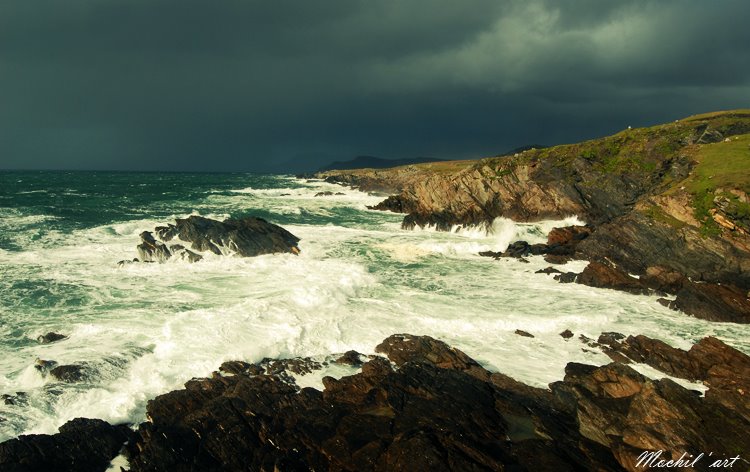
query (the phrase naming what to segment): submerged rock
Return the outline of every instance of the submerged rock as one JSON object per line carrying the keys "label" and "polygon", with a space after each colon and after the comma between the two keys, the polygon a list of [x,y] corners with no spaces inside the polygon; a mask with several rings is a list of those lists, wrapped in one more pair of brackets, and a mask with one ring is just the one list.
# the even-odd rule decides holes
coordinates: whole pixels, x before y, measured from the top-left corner
{"label": "submerged rock", "polygon": [[37,341],[41,344],[47,344],[62,340],[67,338],[67,336],[58,333],[52,332],[48,332],[47,334],[41,335],[37,337]]}
{"label": "submerged rock", "polygon": [[85,376],[83,366],[77,365],[61,365],[51,369],[48,373],[55,378],[61,381],[70,383],[77,382],[83,380]]}
{"label": "submerged rock", "polygon": [[63,472],[103,472],[113,458],[118,455],[124,443],[132,437],[133,433],[127,426],[113,426],[101,420],[78,418],[66,423],[59,428],[59,433],[52,435],[25,435],[0,443],[0,470],[5,472],[56,471]]}
{"label": "submerged rock", "polygon": [[[223,222],[193,215],[185,219],[176,219],[177,224],[157,227],[154,231],[161,241],[156,239],[152,232],[146,231],[140,234],[142,242],[138,247],[139,259],[145,262],[162,262],[173,257],[177,257],[190,262],[200,261],[204,256],[195,252],[210,252],[217,255],[230,254],[246,257],[275,253],[299,253],[298,238],[284,229],[261,218],[249,217],[241,219],[228,219]],[[190,250],[181,244],[172,244],[169,248],[165,243],[176,238],[190,244]]]}

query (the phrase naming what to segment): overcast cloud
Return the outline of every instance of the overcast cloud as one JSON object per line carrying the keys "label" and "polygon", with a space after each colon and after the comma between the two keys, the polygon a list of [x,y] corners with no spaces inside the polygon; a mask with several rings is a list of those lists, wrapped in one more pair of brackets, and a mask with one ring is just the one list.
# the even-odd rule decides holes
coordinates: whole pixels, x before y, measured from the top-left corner
{"label": "overcast cloud", "polygon": [[628,126],[645,126],[707,111],[750,107],[750,3],[741,0],[693,1],[395,0],[246,1],[236,0],[70,0],[0,1],[0,168],[300,171],[361,154],[395,157],[469,158],[491,155],[529,143],[551,144],[577,141],[611,133]]}

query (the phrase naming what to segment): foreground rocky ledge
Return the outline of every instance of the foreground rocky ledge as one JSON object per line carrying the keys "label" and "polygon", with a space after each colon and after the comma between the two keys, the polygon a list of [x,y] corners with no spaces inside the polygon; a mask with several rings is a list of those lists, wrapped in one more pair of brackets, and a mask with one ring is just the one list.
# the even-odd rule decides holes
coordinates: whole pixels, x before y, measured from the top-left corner
{"label": "foreground rocky ledge", "polygon": [[[499,373],[491,373],[462,352],[428,336],[393,335],[375,348],[388,358],[348,353],[336,361],[355,365],[366,359],[359,373],[339,379],[324,377],[324,391],[296,387],[290,372],[304,373],[320,368],[320,364],[304,359],[257,363],[228,362],[212,378],[192,380],[181,390],[162,395],[148,403],[148,422],[142,424],[126,448],[132,471],[307,470],[561,470],[644,470],[662,460],[691,459],[695,470],[717,470],[709,466],[721,459],[743,470],[748,466],[750,414],[750,357],[711,337],[703,339],[687,352],[643,336],[628,337],[608,332],[595,341],[580,337],[591,347],[599,347],[619,361],[601,367],[569,363],[563,380],[542,389],[527,386]],[[111,459],[128,434],[97,420],[75,420],[113,429],[93,434],[85,429],[72,438],[70,423],[54,436],[26,436],[0,444],[0,470],[35,470],[27,465],[57,463],[57,470],[101,470],[102,456]],[[705,397],[668,379],[650,380],[625,364],[634,361],[645,363],[679,377],[702,382],[708,387]]]}

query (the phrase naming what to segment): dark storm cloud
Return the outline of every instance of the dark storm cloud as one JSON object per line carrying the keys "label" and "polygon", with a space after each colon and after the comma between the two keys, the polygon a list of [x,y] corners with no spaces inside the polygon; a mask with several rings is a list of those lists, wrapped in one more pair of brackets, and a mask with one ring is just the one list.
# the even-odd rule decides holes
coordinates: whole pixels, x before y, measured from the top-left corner
{"label": "dark storm cloud", "polygon": [[395,0],[275,1],[68,0],[0,3],[0,168],[91,168],[177,170],[296,170],[363,153],[395,157],[422,155],[465,158],[494,153],[531,142],[555,143],[589,138],[632,125],[646,125],[708,110],[747,107],[750,95],[750,31],[743,23],[750,15],[750,6],[744,1],[515,1]]}

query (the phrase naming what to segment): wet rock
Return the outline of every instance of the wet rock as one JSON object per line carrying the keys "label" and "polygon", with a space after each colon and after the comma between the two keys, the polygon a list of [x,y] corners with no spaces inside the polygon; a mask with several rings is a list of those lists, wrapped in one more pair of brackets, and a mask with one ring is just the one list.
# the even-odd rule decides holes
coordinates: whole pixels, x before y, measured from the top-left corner
{"label": "wet rock", "polygon": [[190,244],[190,250],[180,244],[175,244],[168,248],[163,242],[156,239],[151,232],[146,231],[141,234],[142,244],[138,246],[140,259],[146,262],[162,262],[172,257],[178,257],[193,263],[201,260],[203,256],[195,252],[209,252],[219,255],[229,253],[244,257],[248,257],[273,253],[299,253],[298,238],[282,228],[260,218],[250,217],[239,219],[228,219],[223,222],[193,215],[185,219],[176,219],[177,224],[157,227],[155,231],[158,237],[164,241],[170,241],[175,238]]}
{"label": "wet rock", "polygon": [[561,274],[562,272],[552,267],[549,267],[535,271],[535,273],[550,274]]}
{"label": "wet rock", "polygon": [[427,336],[415,336],[407,334],[397,334],[388,337],[375,348],[376,352],[385,354],[396,366],[401,366],[408,362],[417,363],[429,363],[441,368],[463,371],[481,378],[485,378],[490,374],[474,360],[461,351],[451,347],[443,342]]}
{"label": "wet rock", "polygon": [[661,266],[651,266],[646,269],[646,273],[640,277],[642,283],[656,291],[672,294],[676,294],[688,280],[684,275],[680,273]]}
{"label": "wet rock", "polygon": [[572,257],[564,255],[544,254],[544,260],[551,264],[564,264],[572,260]]}
{"label": "wet rock", "polygon": [[45,375],[51,370],[58,364],[56,361],[50,360],[45,360],[38,358],[35,361],[34,368],[38,371]]}
{"label": "wet rock", "polygon": [[[131,471],[160,470],[350,470],[373,471],[408,470],[545,470],[545,466],[554,465],[556,470],[612,469],[616,464],[613,457],[575,432],[573,417],[564,418],[549,407],[552,397],[548,391],[524,386],[500,375],[472,372],[478,365],[466,355],[432,338],[396,335],[380,345],[400,367],[395,371],[388,360],[378,356],[364,364],[360,373],[339,379],[324,377],[325,390],[297,389],[273,375],[222,377],[189,381],[185,389],[157,397],[148,404],[149,423],[141,424],[137,439],[129,447]],[[544,436],[548,433],[570,433],[570,439],[554,440]],[[531,408],[545,419],[534,420]],[[585,452],[568,447],[580,443]]]}
{"label": "wet rock", "polygon": [[695,317],[712,321],[718,321],[740,323],[750,323],[750,300],[747,292],[731,285],[723,285],[707,283],[699,283],[684,281],[673,303],[668,304],[670,308],[677,309]]}
{"label": "wet rock", "polygon": [[567,329],[562,332],[559,335],[565,339],[569,339],[573,337],[574,335],[574,333],[568,329]]}
{"label": "wet rock", "polygon": [[251,366],[249,363],[241,361],[228,361],[221,364],[219,368],[220,371],[230,374],[239,374],[248,372],[248,371]]}
{"label": "wet rock", "polygon": [[630,276],[621,270],[610,265],[597,262],[590,262],[576,280],[577,283],[598,288],[606,288],[613,289],[635,294],[649,294],[651,290],[638,279]]}
{"label": "wet rock", "polygon": [[65,382],[72,383],[83,380],[85,377],[84,368],[80,365],[60,365],[49,370],[49,374],[58,380]]}
{"label": "wet rock", "polygon": [[534,335],[526,331],[518,329],[516,329],[514,334],[524,337],[534,338]]}
{"label": "wet rock", "polygon": [[5,472],[56,471],[63,472],[100,472],[106,469],[112,459],[117,456],[123,444],[131,438],[134,433],[126,426],[113,426],[101,420],[78,418],[66,423],[59,428],[59,433],[52,435],[26,435],[0,443],[0,470]]}
{"label": "wet rock", "polygon": [[561,283],[574,283],[579,275],[578,273],[571,272],[567,272],[565,273],[561,273],[554,276],[554,280],[555,280]]}
{"label": "wet rock", "polygon": [[322,191],[320,192],[319,192],[314,195],[315,197],[328,196],[333,196],[334,194],[333,192],[329,191]]}
{"label": "wet rock", "polygon": [[47,344],[62,340],[67,338],[67,336],[58,333],[52,332],[48,332],[47,334],[41,335],[37,337],[37,341],[41,344]]}
{"label": "wet rock", "polygon": [[163,262],[170,258],[172,254],[164,243],[155,239],[150,231],[145,231],[140,234],[141,242],[137,247],[139,259],[146,262]]}
{"label": "wet rock", "polygon": [[345,353],[334,361],[336,363],[345,365],[358,366],[362,365],[361,357],[362,355],[356,351],[350,350]]}
{"label": "wet rock", "polygon": [[169,247],[170,251],[172,252],[173,256],[191,263],[197,262],[203,259],[203,256],[196,253],[190,250],[179,244],[174,244]]}
{"label": "wet rock", "polygon": [[28,394],[24,392],[17,392],[14,394],[4,394],[0,396],[3,400],[4,404],[9,405],[13,405],[24,406],[28,404]]}
{"label": "wet rock", "polygon": [[592,231],[592,227],[586,226],[575,225],[571,226],[554,228],[548,233],[547,246],[553,246],[571,245],[588,237]]}
{"label": "wet rock", "polygon": [[121,260],[117,262],[118,267],[121,267],[135,263],[140,262],[141,261],[137,258],[133,258],[132,260]]}

